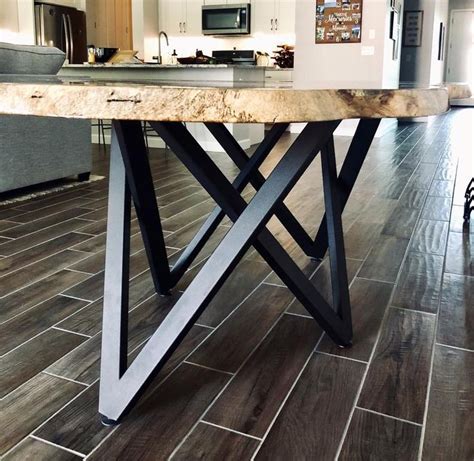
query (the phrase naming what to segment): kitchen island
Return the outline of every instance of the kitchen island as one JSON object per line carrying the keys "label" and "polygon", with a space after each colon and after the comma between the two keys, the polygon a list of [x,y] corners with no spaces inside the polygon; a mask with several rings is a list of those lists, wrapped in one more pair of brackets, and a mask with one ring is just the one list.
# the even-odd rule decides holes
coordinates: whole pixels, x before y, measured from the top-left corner
{"label": "kitchen island", "polygon": [[[96,80],[119,81],[142,81],[183,83],[195,82],[197,84],[236,86],[248,82],[264,87],[266,70],[275,71],[275,67],[233,65],[229,64],[191,64],[183,65],[151,64],[109,64],[67,64],[61,69],[59,75],[66,78],[88,78]],[[228,124],[227,127],[242,148],[246,149],[253,145],[261,142],[264,134],[264,124],[247,125],[235,124]],[[188,128],[206,151],[222,152],[222,147],[202,124],[193,124],[189,123]],[[151,144],[157,147],[164,147],[164,143]]]}
{"label": "kitchen island", "polygon": [[[70,81],[57,79],[16,82],[11,76],[8,82],[0,83],[0,114],[28,115],[113,120],[109,181],[106,259],[99,410],[105,424],[116,424],[138,399],[152,379],[163,366],[250,248],[254,247],[333,341],[342,348],[352,344],[352,323],[341,215],[349,197],[381,119],[436,115],[449,109],[448,90],[444,88],[373,90],[296,90],[289,88],[265,88],[250,84],[216,87],[97,81]],[[177,157],[218,204],[170,270],[154,188],[160,186],[153,182],[140,124],[145,119],[170,146]],[[131,364],[127,367],[127,335],[131,199],[133,199],[156,292],[166,297],[176,286],[226,214],[234,223],[171,309],[163,312],[163,320]],[[313,239],[283,202],[287,195],[320,153],[321,157],[325,208],[326,213]],[[334,306],[328,303],[266,226],[273,215],[278,218],[308,258],[322,258],[329,248]],[[204,123],[241,171],[231,183],[212,159],[202,148],[187,128],[187,123]],[[226,128],[227,123],[272,123],[272,128],[250,158]],[[308,123],[266,179],[260,174],[259,168],[291,122]],[[337,174],[333,134],[342,119],[361,119],[341,168]],[[249,183],[257,191],[248,204],[240,194]]]}

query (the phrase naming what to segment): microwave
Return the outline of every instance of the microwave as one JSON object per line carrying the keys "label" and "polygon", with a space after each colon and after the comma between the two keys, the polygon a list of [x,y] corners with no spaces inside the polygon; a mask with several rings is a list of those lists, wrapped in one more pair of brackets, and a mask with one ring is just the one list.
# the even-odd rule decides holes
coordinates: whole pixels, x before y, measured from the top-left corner
{"label": "microwave", "polygon": [[241,35],[250,34],[250,10],[251,4],[245,4],[206,5],[202,5],[202,31],[204,35]]}

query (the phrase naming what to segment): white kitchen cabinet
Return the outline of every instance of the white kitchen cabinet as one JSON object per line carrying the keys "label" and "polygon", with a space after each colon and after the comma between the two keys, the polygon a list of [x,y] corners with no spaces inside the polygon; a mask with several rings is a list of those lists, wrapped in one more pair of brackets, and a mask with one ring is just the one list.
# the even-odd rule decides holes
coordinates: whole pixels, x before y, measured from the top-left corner
{"label": "white kitchen cabinet", "polygon": [[169,35],[197,35],[201,33],[201,7],[204,1],[200,0],[160,0],[159,4],[160,20],[160,29],[165,31]]}
{"label": "white kitchen cabinet", "polygon": [[296,0],[255,0],[252,4],[254,19],[254,26],[253,33],[257,32],[269,34],[287,34],[295,32],[295,14]]}

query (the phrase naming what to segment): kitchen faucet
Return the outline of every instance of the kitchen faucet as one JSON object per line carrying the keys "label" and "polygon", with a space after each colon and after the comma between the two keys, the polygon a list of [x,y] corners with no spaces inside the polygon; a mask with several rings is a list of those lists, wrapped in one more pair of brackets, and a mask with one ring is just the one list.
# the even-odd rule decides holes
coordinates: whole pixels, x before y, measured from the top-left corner
{"label": "kitchen faucet", "polygon": [[160,31],[159,33],[158,40],[158,56],[153,56],[152,58],[157,60],[158,65],[159,64],[162,64],[162,57],[161,44],[161,40],[162,36],[164,36],[166,40],[166,45],[169,46],[169,40],[167,35],[164,31]]}

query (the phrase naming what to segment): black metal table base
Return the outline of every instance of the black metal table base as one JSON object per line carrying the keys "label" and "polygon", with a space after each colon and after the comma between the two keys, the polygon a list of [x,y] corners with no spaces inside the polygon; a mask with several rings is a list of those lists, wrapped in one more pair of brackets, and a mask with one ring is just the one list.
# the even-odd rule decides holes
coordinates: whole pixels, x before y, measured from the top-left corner
{"label": "black metal table base", "polygon": [[[379,124],[379,120],[361,120],[339,175],[337,175],[333,133],[340,121],[308,123],[266,180],[258,170],[287,128],[287,124],[275,124],[254,154],[249,158],[222,123],[206,125],[241,171],[232,183],[228,180],[183,124],[175,122],[153,122],[152,126],[180,160],[211,196],[217,205],[172,269],[169,266],[146,148],[139,122],[127,121],[113,122],[110,168],[109,203],[107,238],[99,411],[107,424],[118,422],[145,390],[147,385],[163,366],[251,246],[255,248],[331,338],[340,346],[350,346],[352,339],[352,325],[341,215]],[[128,295],[131,199],[135,207],[156,292],[165,296],[175,286],[226,215],[232,220],[234,224],[132,363],[127,367]],[[315,239],[311,238],[283,201],[319,152],[321,157],[326,212]],[[329,305],[265,225],[273,216],[277,217],[308,257],[323,257],[329,247],[333,296],[333,306]],[[248,204],[240,194],[249,183],[257,192]]]}
{"label": "black metal table base", "polygon": [[466,189],[465,196],[464,214],[463,216],[465,223],[469,223],[471,214],[474,209],[474,206],[472,205],[474,201],[474,178],[472,178],[469,183]]}

